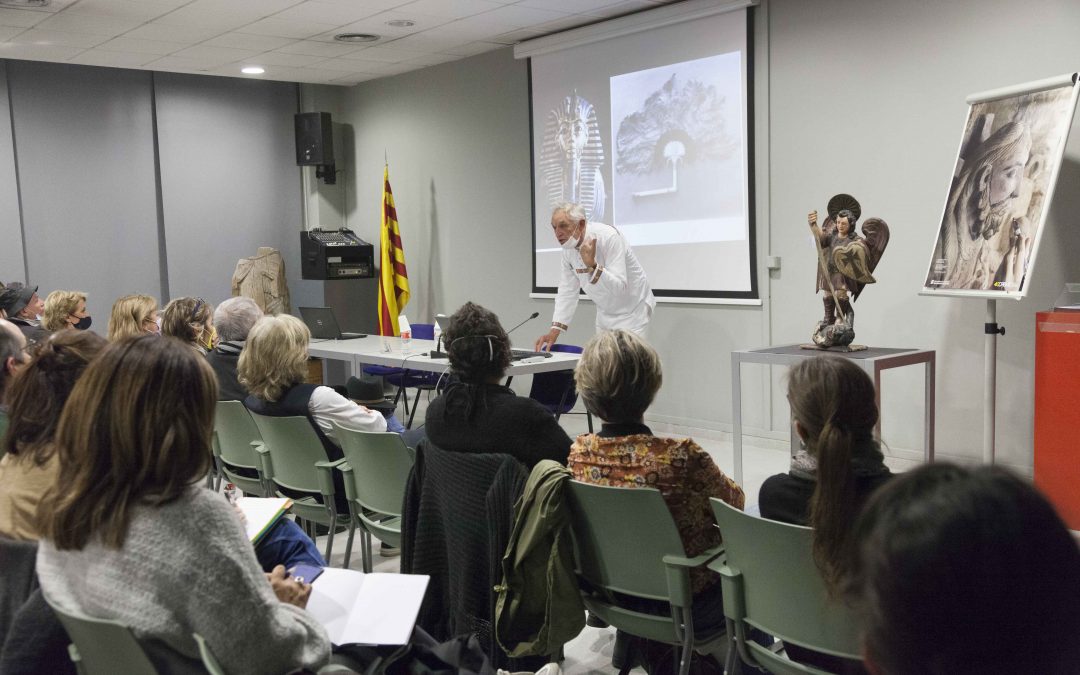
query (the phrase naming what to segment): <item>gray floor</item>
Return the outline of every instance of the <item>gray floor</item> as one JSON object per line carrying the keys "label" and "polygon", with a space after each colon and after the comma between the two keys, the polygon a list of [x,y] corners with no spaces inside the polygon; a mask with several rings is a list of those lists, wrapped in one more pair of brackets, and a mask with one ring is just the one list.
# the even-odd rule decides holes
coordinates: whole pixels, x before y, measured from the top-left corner
{"label": "gray floor", "polygon": [[[565,660],[561,665],[563,672],[569,675],[579,675],[587,673],[617,673],[610,663],[615,630],[586,627],[578,637],[565,646]],[[756,511],[758,492],[763,481],[770,475],[787,471],[789,462],[788,450],[770,449],[754,446],[748,436],[744,441],[744,488],[747,498],[746,507],[748,511]],[[694,438],[712,457],[722,471],[729,475],[734,473],[733,449],[730,441],[699,437]],[[399,557],[385,558],[378,554],[378,543],[373,546],[376,553],[373,559],[374,572],[399,572]],[[571,436],[588,432],[584,415],[562,416],[561,423]],[[335,540],[331,564],[338,567],[343,566],[346,534],[340,532]],[[361,566],[359,551],[354,549],[350,568],[359,570]],[[909,468],[905,462],[886,460],[895,470]],[[421,400],[421,407],[416,417],[417,425],[423,417],[425,402]],[[320,537],[318,543],[321,550],[325,545],[325,537]],[[636,668],[634,672],[645,672]]]}

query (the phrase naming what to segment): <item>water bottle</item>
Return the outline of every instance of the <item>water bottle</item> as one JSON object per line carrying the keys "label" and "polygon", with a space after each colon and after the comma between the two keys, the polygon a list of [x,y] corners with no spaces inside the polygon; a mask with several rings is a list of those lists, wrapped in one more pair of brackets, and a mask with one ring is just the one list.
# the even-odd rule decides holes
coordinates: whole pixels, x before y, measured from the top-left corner
{"label": "water bottle", "polygon": [[401,314],[399,317],[399,333],[403,352],[407,352],[410,347],[412,334],[411,327],[405,315]]}
{"label": "water bottle", "polygon": [[433,330],[433,338],[435,341],[437,350],[441,350],[442,348],[441,340],[442,336],[442,330],[437,317]]}

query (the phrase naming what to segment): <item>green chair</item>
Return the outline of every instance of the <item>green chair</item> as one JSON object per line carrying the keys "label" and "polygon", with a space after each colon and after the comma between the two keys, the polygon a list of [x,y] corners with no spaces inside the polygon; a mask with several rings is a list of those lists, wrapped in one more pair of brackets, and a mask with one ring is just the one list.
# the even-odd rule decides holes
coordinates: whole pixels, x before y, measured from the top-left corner
{"label": "green chair", "polygon": [[750,665],[783,675],[821,674],[825,671],[792,661],[787,656],[748,639],[749,628],[757,628],[789,644],[841,658],[860,660],[861,647],[855,617],[841,601],[831,601],[811,553],[811,529],[748,515],[716,499],[710,499],[725,545],[725,559],[712,562],[709,566],[722,576],[724,611],[728,624],[728,633],[733,634],[737,650],[730,653],[728,659],[728,673],[738,657]]}
{"label": "green chair", "polygon": [[197,633],[193,633],[193,637],[197,643],[201,660],[203,665],[207,671],[208,675],[227,675],[225,670],[220,664],[203,637]]}
{"label": "green chair", "polygon": [[292,513],[303,520],[329,527],[325,556],[326,562],[330,562],[336,526],[343,525],[349,528],[347,549],[351,550],[355,527],[349,514],[339,514],[335,503],[336,491],[333,478],[333,468],[345,460],[329,461],[320,439],[307,418],[302,416],[273,417],[250,413],[263,440],[263,444],[255,447],[261,463],[262,474],[274,488],[275,494],[293,499]]}
{"label": "green chair", "polygon": [[157,675],[157,670],[128,627],[116,621],[91,618],[61,610],[45,596],[47,602],[66,631],[72,642],[67,649],[79,675],[112,675],[119,672],[128,675]]}
{"label": "green chair", "polygon": [[[372,572],[371,541],[372,535],[390,546],[401,547],[401,517],[406,485],[413,466],[413,456],[399,434],[386,432],[366,432],[349,429],[335,424],[335,432],[341,443],[346,462],[337,467],[344,477],[345,490],[354,524],[361,529],[362,563],[364,572]],[[345,567],[349,565],[351,550],[346,550]]]}
{"label": "green chair", "polygon": [[[693,558],[687,558],[675,523],[659,491],[651,488],[628,488],[601,486],[570,480],[567,495],[571,509],[576,563],[585,606],[594,615],[618,629],[635,636],[681,646],[679,675],[687,675],[693,650],[722,657],[729,640],[722,630],[702,641],[695,640],[692,618],[692,599],[689,569],[703,566],[723,553],[723,547],[717,547]],[[671,616],[659,616],[630,609],[619,602],[615,594],[670,603]]]}
{"label": "green chair", "polygon": [[[8,417],[6,412],[0,410],[0,440],[4,439],[9,422]],[[6,454],[6,446],[0,444],[0,459]]]}
{"label": "green chair", "polygon": [[260,433],[246,407],[239,401],[218,401],[216,405],[213,446],[215,457],[215,463],[219,477],[212,489],[217,490],[220,486],[221,477],[234,484],[244,493],[262,497],[268,496],[272,493],[260,469],[260,462],[255,448],[262,443]]}

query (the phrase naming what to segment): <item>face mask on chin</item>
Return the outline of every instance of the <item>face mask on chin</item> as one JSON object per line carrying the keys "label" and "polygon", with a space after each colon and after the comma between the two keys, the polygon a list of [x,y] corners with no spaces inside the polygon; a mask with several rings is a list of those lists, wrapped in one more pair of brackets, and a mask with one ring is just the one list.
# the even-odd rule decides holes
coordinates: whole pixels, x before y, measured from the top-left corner
{"label": "face mask on chin", "polygon": [[577,233],[576,233],[561,244],[561,248],[565,250],[571,250],[576,249],[580,242]]}

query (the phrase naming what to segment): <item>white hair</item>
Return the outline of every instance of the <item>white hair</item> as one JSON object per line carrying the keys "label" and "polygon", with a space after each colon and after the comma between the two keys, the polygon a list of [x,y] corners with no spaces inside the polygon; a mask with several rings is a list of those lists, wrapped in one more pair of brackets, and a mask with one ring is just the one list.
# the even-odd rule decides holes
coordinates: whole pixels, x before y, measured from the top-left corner
{"label": "white hair", "polygon": [[216,309],[213,316],[213,322],[221,341],[242,341],[246,340],[251,329],[258,320],[263,317],[263,313],[255,301],[247,297],[232,297],[222,302]]}
{"label": "white hair", "polygon": [[564,202],[557,205],[552,212],[552,217],[559,212],[564,212],[576,223],[588,219],[584,207],[579,204],[571,202]]}

